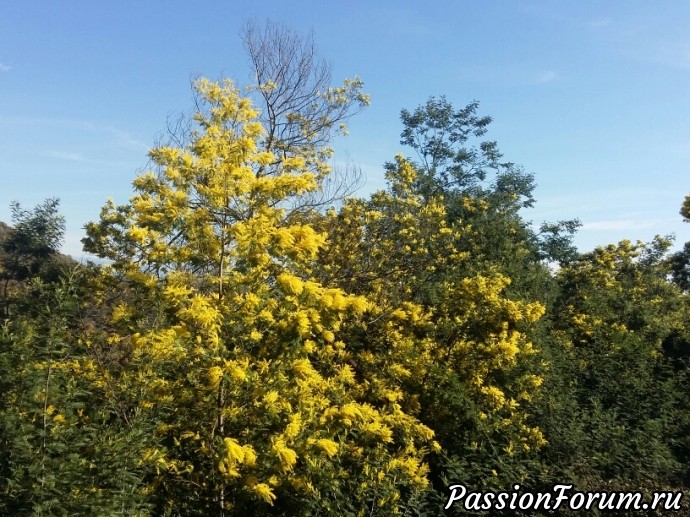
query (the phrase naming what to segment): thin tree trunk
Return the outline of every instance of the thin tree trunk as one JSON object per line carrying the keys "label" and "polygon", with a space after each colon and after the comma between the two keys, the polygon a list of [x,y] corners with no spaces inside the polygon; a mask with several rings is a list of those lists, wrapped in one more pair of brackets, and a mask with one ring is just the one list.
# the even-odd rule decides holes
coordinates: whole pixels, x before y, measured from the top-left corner
{"label": "thin tree trunk", "polygon": [[[224,395],[224,384],[222,378],[221,380],[218,393],[218,428],[221,438],[224,434],[224,419],[223,415]],[[225,501],[225,488],[222,473],[220,478],[219,499],[219,513],[220,517],[224,517],[225,515],[224,509]]]}

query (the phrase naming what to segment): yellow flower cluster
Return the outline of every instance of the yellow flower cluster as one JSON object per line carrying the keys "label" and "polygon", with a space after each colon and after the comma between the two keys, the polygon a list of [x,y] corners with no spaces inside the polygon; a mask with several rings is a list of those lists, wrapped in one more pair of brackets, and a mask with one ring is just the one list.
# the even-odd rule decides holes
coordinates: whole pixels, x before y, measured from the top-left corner
{"label": "yellow flower cluster", "polygon": [[241,446],[235,439],[226,437],[223,440],[224,453],[218,467],[219,471],[225,476],[229,478],[236,478],[241,476],[239,469],[241,465],[248,467],[253,467],[256,462],[257,456],[252,446],[248,445]]}

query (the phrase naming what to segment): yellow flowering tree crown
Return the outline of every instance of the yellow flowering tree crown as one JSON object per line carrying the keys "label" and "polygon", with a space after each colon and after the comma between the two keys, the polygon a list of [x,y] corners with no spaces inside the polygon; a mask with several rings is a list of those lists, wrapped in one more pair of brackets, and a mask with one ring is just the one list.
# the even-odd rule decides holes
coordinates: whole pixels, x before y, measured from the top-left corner
{"label": "yellow flowering tree crown", "polygon": [[[319,174],[312,171],[319,150],[281,154],[280,161],[266,146],[266,131],[252,102],[242,97],[232,83],[200,80],[195,85],[205,108],[194,116],[197,126],[185,148],[162,146],[149,152],[155,169],[134,179],[135,194],[126,205],[105,204],[100,222],[87,225],[86,249],[112,261],[110,269],[120,282],[151,293],[144,301],[124,300],[113,309],[112,321],[117,343],[130,347],[126,385],[136,392],[137,411],[151,411],[158,420],[159,447],[148,450],[142,459],[155,471],[153,484],[171,509],[194,503],[196,508],[235,509],[298,505],[331,514],[339,504],[375,506],[395,514],[402,489],[416,490],[425,486],[427,468],[422,460],[434,433],[402,409],[391,394],[400,389],[393,384],[371,396],[367,380],[356,375],[356,363],[347,343],[340,338],[344,324],[369,310],[369,301],[318,281],[309,272],[327,237],[305,221],[286,217],[285,201],[319,188]],[[151,311],[152,302],[161,313],[155,318],[136,318]]]}

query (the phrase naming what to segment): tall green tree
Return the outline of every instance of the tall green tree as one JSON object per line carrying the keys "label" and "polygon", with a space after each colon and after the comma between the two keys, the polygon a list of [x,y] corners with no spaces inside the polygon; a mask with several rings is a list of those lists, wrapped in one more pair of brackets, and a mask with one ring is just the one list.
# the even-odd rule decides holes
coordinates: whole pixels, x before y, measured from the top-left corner
{"label": "tall green tree", "polygon": [[65,219],[59,212],[59,199],[53,198],[45,201],[31,210],[22,209],[19,203],[13,202],[11,206],[13,227],[6,234],[2,241],[2,264],[5,274],[19,280],[24,280],[40,274],[41,270],[45,270],[46,262],[57,254],[65,233]]}
{"label": "tall green tree", "polygon": [[2,282],[2,290],[0,294],[3,312],[6,318],[10,315],[11,287],[18,287],[19,282],[23,282],[34,277],[39,277],[53,282],[59,275],[59,263],[55,260],[65,232],[65,219],[59,212],[59,199],[53,198],[45,201],[31,210],[22,209],[18,202],[11,203],[12,221],[13,225],[0,238],[0,282]]}
{"label": "tall green tree", "polygon": [[[472,267],[473,272],[485,272],[496,268],[511,279],[510,293],[522,299],[540,298],[551,291],[547,286],[550,277],[545,262],[565,262],[577,256],[571,239],[581,223],[576,220],[543,223],[537,232],[520,214],[521,209],[533,206],[535,185],[533,176],[514,163],[504,160],[496,142],[486,138],[492,118],[479,115],[479,103],[475,101],[462,108],[455,108],[445,97],[431,98],[413,111],[401,110],[402,128],[401,143],[415,151],[410,161],[419,173],[413,189],[425,199],[436,197],[442,198],[449,221],[473,226],[473,232],[458,242],[457,247],[473,256]],[[391,162],[387,168],[395,167]]]}

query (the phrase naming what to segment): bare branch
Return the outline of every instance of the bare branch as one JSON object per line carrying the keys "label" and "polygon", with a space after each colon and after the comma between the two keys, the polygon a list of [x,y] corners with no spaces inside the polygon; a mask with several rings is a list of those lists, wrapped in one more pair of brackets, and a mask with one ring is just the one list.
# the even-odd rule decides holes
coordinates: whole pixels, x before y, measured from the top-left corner
{"label": "bare branch", "polygon": [[276,156],[276,162],[258,170],[257,174],[280,174],[280,165],[283,159],[290,155],[302,156],[311,165],[323,164],[324,157],[320,154],[336,134],[345,130],[344,122],[368,104],[368,97],[361,92],[362,82],[358,79],[346,80],[342,87],[331,87],[331,69],[329,64],[319,57],[314,44],[313,33],[303,37],[286,27],[268,21],[262,29],[251,21],[246,25],[242,35],[254,72],[255,85],[254,89],[261,112],[261,120],[266,129],[265,149]]}

